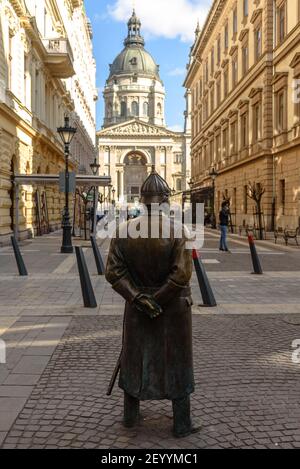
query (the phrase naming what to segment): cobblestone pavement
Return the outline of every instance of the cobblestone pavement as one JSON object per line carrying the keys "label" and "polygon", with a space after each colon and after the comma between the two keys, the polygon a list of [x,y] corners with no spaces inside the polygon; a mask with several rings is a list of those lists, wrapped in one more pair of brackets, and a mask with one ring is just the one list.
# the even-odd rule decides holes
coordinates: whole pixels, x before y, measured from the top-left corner
{"label": "cobblestone pavement", "polygon": [[192,400],[193,416],[203,424],[200,433],[181,440],[174,439],[171,434],[172,418],[170,402],[147,402],[142,405],[143,421],[136,430],[127,430],[122,427],[122,393],[117,387],[111,399],[105,396],[106,387],[120,348],[122,323],[120,318],[105,317],[88,319],[79,317],[72,320],[49,363],[3,443],[3,448],[222,448],[300,448],[300,364],[293,364],[291,357],[293,340],[300,337],[300,316],[229,316],[194,316],[194,357],[197,388]]}
{"label": "cobblestone pavement", "polygon": [[[201,254],[218,303],[218,308],[199,308],[202,302],[196,275],[192,278],[195,365],[197,389],[192,399],[193,413],[203,424],[201,432],[184,440],[175,440],[171,435],[172,415],[170,402],[150,402],[142,404],[143,419],[139,429],[129,431],[122,428],[122,393],[117,387],[111,399],[105,396],[106,387],[120,350],[122,319],[124,302],[96,272],[95,262],[88,242],[74,241],[83,246],[98,305],[96,309],[83,308],[75,255],[59,255],[61,235],[56,234],[20,244],[29,273],[28,277],[21,278],[16,273],[16,264],[10,247],[0,248],[0,360],[2,343],[6,344],[6,364],[0,364],[0,443],[4,448],[17,447],[151,448],[300,447],[299,380],[300,366],[292,362],[292,342],[300,337],[300,310],[299,295],[300,273],[300,249],[257,242],[258,251],[265,271],[263,276],[251,275],[252,266],[247,243],[240,239],[230,239],[232,254],[220,253],[218,249],[218,234],[208,231]],[[108,250],[108,242],[100,247],[105,260]]]}

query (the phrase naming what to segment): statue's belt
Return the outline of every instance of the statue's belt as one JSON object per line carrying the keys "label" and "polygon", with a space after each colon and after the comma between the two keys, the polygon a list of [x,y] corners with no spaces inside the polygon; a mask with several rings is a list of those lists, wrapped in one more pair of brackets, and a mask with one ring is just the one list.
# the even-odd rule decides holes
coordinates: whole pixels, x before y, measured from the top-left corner
{"label": "statue's belt", "polygon": [[[161,287],[137,287],[141,294],[142,293],[153,294],[159,291]],[[188,285],[187,287],[184,287],[181,291],[176,294],[177,297],[190,297],[191,295],[191,289]]]}

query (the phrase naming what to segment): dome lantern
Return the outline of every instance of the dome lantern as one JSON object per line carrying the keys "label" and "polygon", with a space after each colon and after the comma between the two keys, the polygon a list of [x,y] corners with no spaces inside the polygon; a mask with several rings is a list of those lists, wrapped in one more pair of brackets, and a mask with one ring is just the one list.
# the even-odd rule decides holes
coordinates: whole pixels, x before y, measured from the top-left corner
{"label": "dome lantern", "polygon": [[128,22],[128,35],[124,42],[125,47],[126,46],[135,45],[139,45],[144,46],[145,44],[144,38],[141,35],[141,23],[140,19],[139,19],[136,14],[134,9],[131,17]]}

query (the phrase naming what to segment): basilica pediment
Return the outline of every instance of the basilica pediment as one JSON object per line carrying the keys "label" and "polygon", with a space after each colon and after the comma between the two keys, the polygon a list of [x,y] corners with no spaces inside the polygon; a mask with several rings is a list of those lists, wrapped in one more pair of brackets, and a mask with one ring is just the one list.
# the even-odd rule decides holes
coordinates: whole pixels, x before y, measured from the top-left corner
{"label": "basilica pediment", "polygon": [[97,133],[99,137],[110,136],[130,136],[139,137],[144,136],[149,137],[154,136],[160,137],[171,136],[175,137],[179,135],[178,134],[167,129],[153,125],[152,125],[136,120],[131,121],[106,128]]}

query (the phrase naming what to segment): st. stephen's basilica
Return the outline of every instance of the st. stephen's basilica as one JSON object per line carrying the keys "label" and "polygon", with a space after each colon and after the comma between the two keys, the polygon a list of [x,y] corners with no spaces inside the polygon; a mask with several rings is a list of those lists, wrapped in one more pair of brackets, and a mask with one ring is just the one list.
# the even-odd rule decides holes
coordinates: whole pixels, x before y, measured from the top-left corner
{"label": "st. stephen's basilica", "polygon": [[175,197],[180,198],[183,192],[188,190],[188,182],[190,178],[191,106],[191,97],[188,91],[186,95],[186,105],[184,132],[175,132],[167,129],[165,118],[165,89],[160,76],[159,67],[151,56],[144,48],[145,42],[141,34],[141,22],[134,11],[128,23],[128,35],[124,42],[125,47],[110,66],[110,73],[104,90],[105,110],[105,115],[103,127],[97,134],[100,168],[101,174],[110,175],[112,179],[112,187],[115,202],[133,202],[139,199],[141,186],[154,165],[157,171],[168,183]]}

